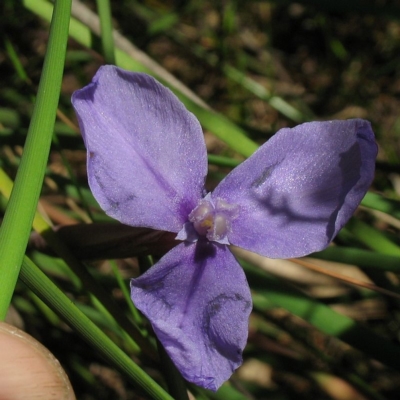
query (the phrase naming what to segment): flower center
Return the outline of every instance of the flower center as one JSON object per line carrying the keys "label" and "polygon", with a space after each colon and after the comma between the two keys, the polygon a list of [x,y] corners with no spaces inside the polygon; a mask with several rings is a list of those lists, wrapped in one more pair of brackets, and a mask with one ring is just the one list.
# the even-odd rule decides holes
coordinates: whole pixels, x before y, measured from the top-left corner
{"label": "flower center", "polygon": [[208,240],[218,242],[224,244],[229,244],[227,236],[231,230],[231,223],[238,215],[239,207],[236,205],[232,205],[221,199],[212,200],[210,195],[208,195],[203,199],[202,199],[194,210],[189,214],[189,219],[197,233],[201,236],[206,236]]}

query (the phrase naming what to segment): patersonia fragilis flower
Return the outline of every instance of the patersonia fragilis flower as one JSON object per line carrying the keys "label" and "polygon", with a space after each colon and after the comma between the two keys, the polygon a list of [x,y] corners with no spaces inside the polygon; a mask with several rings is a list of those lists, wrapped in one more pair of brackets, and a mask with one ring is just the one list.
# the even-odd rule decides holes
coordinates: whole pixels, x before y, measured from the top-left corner
{"label": "patersonia fragilis flower", "polygon": [[128,72],[113,66],[104,66],[98,71],[91,84],[74,93],[72,100],[77,113],[88,154],[88,178],[92,192],[106,213],[125,224],[174,232],[181,242],[144,274],[131,282],[131,296],[135,304],[149,319],[157,336],[185,378],[205,388],[216,390],[242,362],[242,352],[247,339],[248,319],[251,309],[251,295],[242,269],[229,250],[230,244],[273,258],[299,257],[325,248],[351,216],[365,194],[373,178],[377,148],[369,122],[360,119],[305,123],[294,128],[283,128],[248,159],[236,168],[210,193],[206,193],[204,183],[207,170],[207,154],[200,124],[171,92],[148,75]]}

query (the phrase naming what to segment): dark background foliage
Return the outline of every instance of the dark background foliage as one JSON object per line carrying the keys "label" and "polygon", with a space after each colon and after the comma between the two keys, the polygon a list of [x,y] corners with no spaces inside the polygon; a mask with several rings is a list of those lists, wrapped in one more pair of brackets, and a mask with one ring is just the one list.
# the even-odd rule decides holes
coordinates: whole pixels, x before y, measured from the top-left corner
{"label": "dark background foliage", "polygon": [[[111,4],[115,28],[200,97],[211,107],[225,115],[245,130],[252,139],[261,144],[280,128],[311,120],[365,118],[371,121],[379,144],[376,179],[372,189],[397,203],[399,199],[400,116],[400,4],[396,1],[250,1],[226,0],[218,2],[202,0],[180,1],[144,1],[122,0]],[[332,336],[327,335],[283,308],[264,301],[255,301],[244,365],[234,376],[229,396],[200,393],[193,387],[193,393],[200,398],[299,399],[397,399],[400,388],[399,372],[384,365]],[[0,165],[11,177],[15,176],[32,110],[48,38],[48,23],[24,7],[24,3],[2,0],[0,9]],[[83,206],[73,189],[77,184],[86,192],[85,152],[81,138],[74,133],[75,118],[69,101],[73,91],[88,83],[98,67],[104,63],[99,39],[95,37],[93,48],[89,50],[70,39],[59,109],[67,117],[56,120],[57,140],[53,145],[40,204],[56,225],[87,221]],[[67,371],[79,399],[140,399],[142,395],[120,373],[113,369],[20,282],[13,300],[15,315],[13,320],[51,349]],[[301,267],[295,270],[277,262],[268,271],[279,275],[322,304],[354,319],[392,344],[398,346],[400,317],[398,299],[343,284],[321,273],[313,273]],[[121,335],[108,328],[113,324],[104,320],[85,292],[77,289],[55,264],[60,261],[45,254],[33,239],[28,253],[82,309],[142,365],[150,375],[163,384],[163,378],[157,367],[145,357],[139,357]],[[361,225],[351,225],[335,240],[339,246],[378,250],[368,243],[368,226],[378,231],[395,246],[399,245],[398,233],[400,223],[391,216],[372,213],[362,209],[356,214]],[[374,268],[355,272],[352,266],[318,263],[323,267],[361,280],[370,279],[372,283],[398,293],[398,276],[393,267],[390,273],[383,258]],[[115,280],[110,261],[91,262],[90,271],[128,314],[128,307]],[[206,143],[210,153],[238,160],[243,158],[206,130]],[[118,259],[117,266],[125,281],[139,273],[138,264],[146,262],[141,257]],[[210,164],[210,189],[230,168]],[[261,297],[258,278],[247,272],[257,300]],[[290,291],[292,286],[279,286],[273,277],[265,289]],[[283,112],[276,99],[292,107],[296,112]],[[95,206],[91,206],[97,221],[106,219]],[[88,9],[96,10],[96,2],[84,1]],[[16,67],[13,57],[18,59],[26,77]],[[4,211],[5,199],[1,196],[0,203]],[[71,170],[76,182],[71,181]]]}

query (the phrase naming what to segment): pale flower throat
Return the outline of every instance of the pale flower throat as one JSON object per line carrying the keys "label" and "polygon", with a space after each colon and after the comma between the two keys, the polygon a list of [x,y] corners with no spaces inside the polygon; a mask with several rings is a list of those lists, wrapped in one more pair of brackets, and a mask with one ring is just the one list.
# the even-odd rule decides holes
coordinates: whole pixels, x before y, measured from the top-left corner
{"label": "pale flower throat", "polygon": [[199,236],[205,236],[208,240],[217,242],[223,244],[230,244],[228,240],[228,235],[231,230],[231,222],[236,219],[239,213],[239,206],[230,204],[218,197],[215,201],[211,199],[211,195],[207,194],[205,198],[201,199],[198,204],[189,215],[189,221],[178,234],[177,239],[192,241],[196,241]]}

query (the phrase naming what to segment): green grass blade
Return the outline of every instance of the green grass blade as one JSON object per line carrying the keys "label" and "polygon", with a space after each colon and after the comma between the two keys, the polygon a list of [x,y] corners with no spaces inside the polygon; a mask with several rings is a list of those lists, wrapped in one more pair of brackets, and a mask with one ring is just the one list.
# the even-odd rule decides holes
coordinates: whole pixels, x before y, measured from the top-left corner
{"label": "green grass blade", "polygon": [[68,297],[27,257],[24,257],[23,263],[20,276],[24,283],[46,304],[58,315],[61,317],[73,328],[97,351],[109,362],[119,370],[128,376],[134,383],[142,388],[152,399],[165,400],[172,400],[172,397],[167,393],[151,378],[126,354],[76,307]]}
{"label": "green grass blade", "polygon": [[270,93],[265,87],[243,73],[237,69],[233,67],[228,65],[224,65],[223,69],[225,74],[232,80],[240,84],[249,91],[261,99],[267,102],[274,108],[281,113],[292,120],[298,123],[304,122],[310,119],[283,99]]}
{"label": "green grass blade", "polygon": [[117,263],[113,260],[109,260],[114,275],[120,289],[129,308],[134,320],[136,324],[140,324],[142,323],[142,319],[138,311],[131,300],[129,291],[128,287],[123,280],[122,276],[118,268]]}
{"label": "green grass blade", "polygon": [[336,246],[332,246],[320,252],[314,253],[310,256],[319,259],[333,261],[348,264],[353,264],[363,268],[375,269],[379,269],[383,271],[387,271],[400,272],[400,256],[382,254],[368,250],[366,250],[355,248],[349,248]]}
{"label": "green grass blade", "polygon": [[209,154],[208,155],[208,160],[209,164],[217,165],[225,167],[229,167],[233,168],[240,164],[242,162],[238,160],[237,160],[227,157],[217,155]]}
{"label": "green grass blade", "polygon": [[364,222],[353,217],[347,224],[344,230],[354,235],[354,237],[370,248],[380,253],[395,256],[400,256],[400,247],[394,243],[387,237],[381,232]]}
{"label": "green grass blade", "polygon": [[246,136],[245,132],[230,120],[222,115],[207,109],[205,109],[184,95],[175,91],[175,93],[189,110],[194,113],[199,120],[202,126],[214,134],[228,145],[232,149],[246,157],[250,156],[258,149],[258,145]]}
{"label": "green grass blade", "polygon": [[29,82],[30,81],[21,62],[20,61],[14,47],[11,42],[7,37],[5,40],[5,48],[10,59],[19,78],[25,82]]}
{"label": "green grass blade", "polygon": [[37,99],[33,113],[23,154],[16,178],[15,183],[0,231],[0,274],[2,278],[0,282],[0,319],[4,319],[10,302],[23,258],[42,185],[50,147],[60,92],[68,35],[68,30],[71,6],[71,0],[58,0],[55,4],[50,30],[49,41],[38,91]]}
{"label": "green grass blade", "polygon": [[97,7],[100,20],[101,30],[101,38],[102,42],[103,54],[105,58],[106,63],[111,64],[115,64],[115,55],[114,42],[112,32],[113,31],[112,22],[111,9],[109,0],[97,0]]}
{"label": "green grass blade", "polygon": [[383,212],[392,216],[400,220],[400,203],[397,201],[385,198],[384,196],[374,193],[368,192],[365,196],[361,203],[364,206],[376,210]]}

